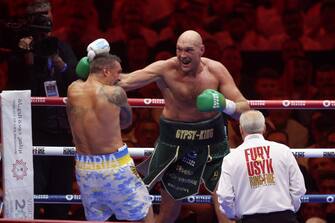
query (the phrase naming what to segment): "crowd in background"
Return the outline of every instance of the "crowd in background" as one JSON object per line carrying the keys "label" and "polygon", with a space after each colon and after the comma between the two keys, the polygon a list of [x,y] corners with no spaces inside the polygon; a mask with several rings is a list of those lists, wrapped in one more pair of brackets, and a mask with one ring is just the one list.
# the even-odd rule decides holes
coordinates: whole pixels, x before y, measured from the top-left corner
{"label": "crowd in background", "polygon": [[[198,31],[202,35],[206,51],[204,56],[220,61],[227,67],[244,96],[250,100],[271,100],[280,99],[303,100],[334,100],[335,91],[335,0],[329,0],[159,0],[50,0],[52,8],[52,35],[69,44],[78,58],[86,55],[86,45],[98,38],[105,38],[110,42],[111,52],[121,57],[123,70],[127,72],[142,68],[154,61],[174,57],[176,39],[183,31],[191,29]],[[268,139],[284,143],[293,148],[335,148],[335,112],[328,110],[262,110],[266,116],[267,131],[265,135]],[[335,158],[300,158],[298,162],[304,174],[308,193],[335,194]],[[123,131],[123,138],[129,147],[153,147],[159,132],[158,122],[161,112],[159,108],[151,109],[142,108],[133,110],[134,114],[132,126]],[[334,219],[335,208],[334,204],[326,204],[308,203],[301,206],[300,215],[302,223],[312,217]],[[4,21],[25,15],[29,0],[9,1],[0,0],[0,19]],[[8,89],[8,67],[11,50],[2,48],[0,52],[0,90]],[[193,218],[201,222],[201,213],[211,212],[214,219],[214,211],[210,206],[201,205],[185,207],[180,218],[180,222]],[[162,98],[155,83],[141,89],[127,93],[129,98]],[[231,147],[235,147],[241,143],[237,122],[229,119],[229,140]]]}

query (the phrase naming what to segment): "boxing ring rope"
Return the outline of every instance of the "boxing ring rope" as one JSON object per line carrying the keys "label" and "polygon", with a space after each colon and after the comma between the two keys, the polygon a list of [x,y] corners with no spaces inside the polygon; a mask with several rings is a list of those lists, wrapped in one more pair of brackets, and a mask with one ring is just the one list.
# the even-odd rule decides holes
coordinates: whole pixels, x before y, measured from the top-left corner
{"label": "boxing ring rope", "polygon": [[[73,195],[50,195],[44,194],[46,195],[34,195],[34,203],[55,204],[81,204],[81,197],[82,196],[73,194]],[[335,194],[306,194],[300,198],[302,203],[334,203],[335,201]],[[212,203],[212,199],[211,195],[196,195],[192,196],[189,196],[181,201],[184,204],[208,204]],[[152,203],[155,204],[159,204],[161,200],[161,196],[159,195],[150,195]]]}
{"label": "boxing ring rope", "polygon": [[[302,110],[307,109],[335,109],[335,100],[249,100],[248,102],[250,107],[254,109],[298,109]],[[292,152],[297,158],[335,158],[335,148],[296,148],[292,149]],[[33,154],[39,156],[74,156],[75,152],[75,147],[35,146],[33,146]],[[80,204],[81,200],[80,195],[34,195],[34,203],[65,203]],[[164,99],[146,98],[129,98],[128,103],[133,107],[160,108],[164,106]],[[66,106],[67,97],[32,97],[31,102],[33,106]],[[307,194],[300,198],[303,203],[333,203],[335,200],[335,194]],[[211,195],[196,195],[194,196],[190,196],[184,199],[183,203],[189,204],[196,203],[211,203]],[[140,158],[148,156],[152,153],[154,148],[129,148],[130,155],[134,158]],[[155,204],[159,203],[161,198],[160,195],[151,195],[152,202]]]}
{"label": "boxing ring rope", "polygon": [[[81,204],[81,200],[80,195],[34,195],[34,203],[59,204]],[[68,147],[46,146],[33,146],[33,155],[38,156],[75,156],[75,147]],[[335,158],[335,149],[329,148],[318,148],[302,149],[291,149],[293,154],[297,157],[302,158]],[[321,195],[315,194],[311,194],[305,195],[301,198],[302,203],[333,203],[335,199],[335,194],[325,194]],[[200,204],[208,204],[212,202],[212,199],[210,195],[197,195],[193,196],[190,196],[184,199],[183,200],[183,204],[191,204],[195,203]],[[132,158],[142,158],[149,155],[153,152],[154,148],[136,147],[138,148],[128,148],[130,154]],[[153,204],[159,204],[161,199],[161,195],[150,195],[152,200]]]}
{"label": "boxing ring rope", "polygon": [[[335,109],[335,100],[249,100],[248,102],[250,107],[254,109],[297,109],[301,110],[306,109]],[[32,105],[37,106],[66,106],[67,97],[32,97],[31,99]],[[147,107],[145,108],[163,107],[165,102],[164,103],[164,99],[146,98],[129,98],[128,101],[131,107],[137,107]]]}
{"label": "boxing ring rope", "polygon": [[[253,109],[294,109],[305,110],[312,109],[316,110],[323,109],[335,109],[335,100],[248,100],[249,106]],[[61,195],[49,194],[34,194],[32,202],[38,204],[44,203],[51,204],[81,204],[81,196],[74,194]],[[32,146],[32,153],[36,156],[75,156],[75,147],[67,146],[60,147],[52,146]],[[299,158],[335,158],[335,148],[293,148],[292,153]],[[162,108],[165,103],[164,99],[148,98],[129,98],[128,101],[131,107],[146,108]],[[67,97],[30,97],[32,107],[33,106],[59,106],[64,107],[67,101]],[[335,194],[306,194],[300,198],[302,203],[335,203]],[[194,195],[183,199],[183,204],[207,204],[212,203],[211,195]],[[154,148],[129,148],[130,155],[134,158],[140,158],[149,156],[153,152]],[[153,204],[159,204],[161,200],[161,195],[150,195]],[[232,147],[232,153],[234,150]],[[30,146],[28,148],[29,151]]]}
{"label": "boxing ring rope", "polygon": [[[300,158],[335,158],[335,148],[295,148],[290,150],[292,151],[292,152],[295,157]],[[50,146],[34,146],[33,149],[33,154],[39,156],[74,156],[75,154],[75,147],[70,147],[64,146],[66,147]],[[135,148],[128,148],[130,153],[131,157],[136,158],[144,158],[142,157],[148,156],[153,152],[154,148],[139,147]],[[232,151],[234,151],[234,148],[232,148]]]}

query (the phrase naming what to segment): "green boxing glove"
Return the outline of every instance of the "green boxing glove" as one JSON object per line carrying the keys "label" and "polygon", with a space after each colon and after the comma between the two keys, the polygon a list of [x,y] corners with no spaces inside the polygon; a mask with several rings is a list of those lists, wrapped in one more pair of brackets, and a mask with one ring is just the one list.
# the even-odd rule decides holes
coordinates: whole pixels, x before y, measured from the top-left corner
{"label": "green boxing glove", "polygon": [[196,103],[197,109],[202,112],[209,112],[218,111],[223,112],[229,115],[233,115],[236,110],[236,106],[235,102],[225,98],[224,95],[217,91],[212,89],[205,89],[201,94],[197,96]]}
{"label": "green boxing glove", "polygon": [[88,77],[90,69],[90,63],[88,59],[88,57],[83,57],[78,63],[76,67],[76,73],[78,77],[85,80]]}

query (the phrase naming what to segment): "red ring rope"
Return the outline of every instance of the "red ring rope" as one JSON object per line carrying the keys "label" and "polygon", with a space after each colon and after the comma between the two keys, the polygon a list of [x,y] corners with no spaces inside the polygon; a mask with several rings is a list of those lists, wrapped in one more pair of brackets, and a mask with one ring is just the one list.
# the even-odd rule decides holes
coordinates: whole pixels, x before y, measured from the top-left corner
{"label": "red ring rope", "polygon": [[[251,108],[258,109],[335,109],[335,100],[248,100],[249,104]],[[128,100],[129,104],[133,107],[164,107],[164,99],[146,98],[129,98]],[[50,106],[48,105],[57,106],[65,106],[67,98],[63,97],[32,97],[32,105],[37,106]]]}

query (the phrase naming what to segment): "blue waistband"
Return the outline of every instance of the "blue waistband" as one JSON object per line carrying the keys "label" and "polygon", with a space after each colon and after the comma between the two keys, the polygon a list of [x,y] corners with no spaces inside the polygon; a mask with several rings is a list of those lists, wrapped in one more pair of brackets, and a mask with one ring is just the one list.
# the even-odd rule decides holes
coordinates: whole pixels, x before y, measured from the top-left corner
{"label": "blue waistband", "polygon": [[99,162],[116,160],[121,158],[129,154],[127,145],[125,145],[121,147],[116,152],[108,154],[90,155],[80,154],[76,154],[75,158],[76,158],[77,161],[85,162],[89,162],[95,163]]}

